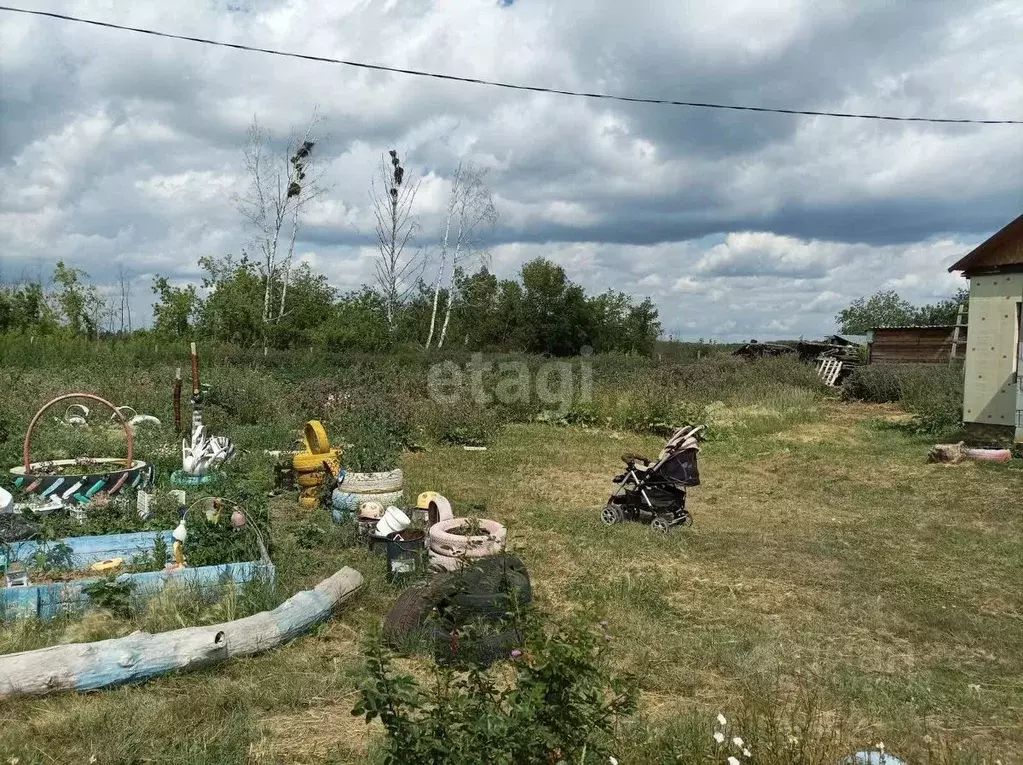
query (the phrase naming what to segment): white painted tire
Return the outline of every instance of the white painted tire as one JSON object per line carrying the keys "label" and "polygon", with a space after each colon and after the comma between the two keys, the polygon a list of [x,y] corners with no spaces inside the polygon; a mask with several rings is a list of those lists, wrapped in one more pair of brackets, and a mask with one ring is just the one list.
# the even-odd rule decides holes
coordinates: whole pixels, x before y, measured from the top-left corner
{"label": "white painted tire", "polygon": [[[382,494],[400,492],[403,488],[403,471],[399,468],[391,471],[368,473],[346,472],[340,487],[344,491],[360,494]],[[386,506],[386,502],[379,500]]]}
{"label": "white painted tire", "polygon": [[1012,459],[1012,451],[1007,449],[970,448],[965,451],[967,458],[972,460],[994,462],[1006,462]]}
{"label": "white painted tire", "polygon": [[479,522],[487,535],[467,536],[450,533],[450,529],[459,528],[466,520],[462,518],[454,518],[436,523],[429,528],[430,549],[442,555],[474,558],[485,557],[497,554],[503,550],[507,536],[507,529],[497,522],[483,518]]}
{"label": "white painted tire", "polygon": [[466,562],[462,559],[440,554],[431,549],[428,551],[429,567],[430,569],[437,572],[453,572],[459,570]]}
{"label": "white painted tire", "polygon": [[362,504],[370,501],[377,502],[386,507],[390,505],[401,506],[403,502],[403,491],[384,493],[365,494],[336,489],[332,492],[331,503],[333,509],[347,513],[357,513]]}
{"label": "white painted tire", "polygon": [[489,557],[500,554],[504,549],[504,543],[492,541],[491,542],[472,547],[467,549],[457,550],[445,545],[436,543],[431,543],[430,550],[438,554],[468,559],[473,559]]}

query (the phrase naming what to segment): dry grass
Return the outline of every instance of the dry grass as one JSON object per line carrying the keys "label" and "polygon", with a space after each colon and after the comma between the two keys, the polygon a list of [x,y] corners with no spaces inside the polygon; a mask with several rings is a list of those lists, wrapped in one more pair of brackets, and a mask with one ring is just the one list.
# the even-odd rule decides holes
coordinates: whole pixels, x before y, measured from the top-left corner
{"label": "dry grass", "polygon": [[[624,734],[622,763],[675,762],[705,730],[718,710],[752,726],[749,709],[771,707],[791,721],[804,696],[813,695],[824,729],[838,732],[818,753],[884,740],[890,750],[913,762],[1011,761],[1023,748],[1023,605],[1020,572],[1023,561],[1023,471],[1011,466],[967,465],[950,469],[924,463],[928,443],[864,423],[898,415],[886,407],[828,404],[823,421],[791,423],[781,434],[759,435],[738,429],[704,445],[701,462],[703,485],[690,493],[695,525],[661,538],[639,523],[603,528],[598,517],[623,451],[657,452],[659,439],[572,428],[512,425],[484,453],[444,447],[405,457],[410,497],[427,488],[443,492],[458,507],[484,503],[487,515],[509,525],[516,550],[532,569],[539,605],[558,612],[588,606],[611,623],[617,663],[641,678],[641,716]],[[275,509],[280,568],[291,589],[308,585],[343,565],[354,565],[370,577],[366,595],[319,631],[271,654],[128,689],[7,704],[0,734],[0,753],[22,762],[178,762],[239,763],[373,762],[373,731],[349,714],[360,680],[358,640],[392,602],[396,592],[383,582],[381,560],[341,546],[334,536],[321,548],[303,551],[291,536],[301,522],[322,522],[282,500]],[[405,666],[420,674],[426,665],[409,661]]]}

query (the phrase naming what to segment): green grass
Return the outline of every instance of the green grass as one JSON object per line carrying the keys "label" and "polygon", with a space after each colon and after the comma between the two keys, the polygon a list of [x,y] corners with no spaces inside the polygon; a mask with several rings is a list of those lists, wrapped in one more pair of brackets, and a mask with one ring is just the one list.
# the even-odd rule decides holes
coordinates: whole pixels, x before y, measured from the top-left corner
{"label": "green grass", "polygon": [[[878,741],[908,762],[1012,762],[1023,746],[1019,698],[1023,695],[1023,607],[1019,573],[1023,568],[1023,472],[1013,465],[931,466],[924,461],[930,442],[906,432],[871,425],[896,414],[884,406],[830,402],[801,381],[771,378],[757,391],[742,368],[714,359],[711,370],[719,389],[691,368],[661,366],[643,375],[665,375],[632,398],[710,403],[711,435],[701,454],[702,485],[690,493],[695,525],[661,538],[639,523],[603,528],[598,516],[623,452],[657,453],[663,439],[608,427],[604,418],[623,402],[608,381],[597,385],[599,413],[582,428],[512,422],[493,434],[487,452],[472,452],[430,441],[426,452],[404,454],[408,497],[428,488],[449,496],[456,510],[483,504],[488,516],[508,525],[512,545],[531,569],[538,606],[556,613],[590,607],[609,621],[616,663],[641,679],[640,713],[623,727],[620,762],[642,764],[726,759],[710,738],[718,711],[753,750],[755,762],[828,762]],[[360,639],[377,624],[398,593],[384,581],[383,562],[351,544],[322,511],[303,511],[289,495],[267,500],[280,600],[349,564],[366,574],[369,586],[337,618],[294,643],[269,654],[117,690],[6,702],[0,736],[0,754],[24,763],[70,762],[237,763],[376,762],[378,730],[349,715],[361,681]],[[224,429],[245,449],[284,448],[311,411],[301,402],[328,379],[287,381],[281,375],[210,364],[217,385],[248,390],[221,413]],[[0,627],[0,651],[213,621],[244,610],[199,609],[171,600],[127,623],[102,615],[54,625],[18,625]],[[18,427],[42,398],[55,390],[98,385],[140,410],[167,416],[166,371],[109,374],[92,366],[65,373],[35,370],[2,373],[33,381],[31,396],[5,394]],[[255,453],[239,458],[234,485],[255,497],[270,486],[270,464]],[[166,431],[139,444],[145,459],[174,444]],[[40,448],[67,449],[66,438],[53,429]],[[0,445],[8,462],[17,462],[16,434]],[[421,673],[424,659],[404,660],[403,667]],[[173,447],[157,460],[167,468],[175,462]]]}

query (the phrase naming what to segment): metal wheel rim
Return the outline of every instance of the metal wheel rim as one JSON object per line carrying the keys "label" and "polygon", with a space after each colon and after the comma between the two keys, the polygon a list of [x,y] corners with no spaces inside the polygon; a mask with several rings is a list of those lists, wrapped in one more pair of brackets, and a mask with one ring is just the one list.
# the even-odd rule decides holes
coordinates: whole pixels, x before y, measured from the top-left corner
{"label": "metal wheel rim", "polygon": [[605,506],[602,512],[602,522],[606,525],[614,525],[618,519],[616,510],[610,506]]}
{"label": "metal wheel rim", "polygon": [[651,524],[652,528],[656,531],[663,534],[667,534],[668,530],[668,526],[666,522],[662,519],[658,518],[653,520]]}

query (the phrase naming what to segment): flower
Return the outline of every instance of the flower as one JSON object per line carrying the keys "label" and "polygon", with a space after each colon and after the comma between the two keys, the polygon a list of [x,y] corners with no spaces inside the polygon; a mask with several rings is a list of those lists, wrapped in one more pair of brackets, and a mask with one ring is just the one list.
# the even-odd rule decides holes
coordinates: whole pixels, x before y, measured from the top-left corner
{"label": "flower", "polygon": [[727,720],[722,713],[718,713],[717,717],[717,721],[719,725],[723,726],[727,725]]}
{"label": "flower", "polygon": [[717,730],[713,735],[714,738],[717,743],[723,743],[724,739],[724,734]]}
{"label": "flower", "polygon": [[610,765],[619,765],[617,759],[613,756],[609,756],[609,761]]}
{"label": "flower", "polygon": [[747,748],[743,748],[742,752],[744,756],[749,757],[751,756],[751,751]]}
{"label": "flower", "polygon": [[885,748],[883,741],[879,741],[877,745],[876,744],[877,748],[880,752],[884,752]]}
{"label": "flower", "polygon": [[743,747],[744,743],[742,739],[738,736],[732,737],[732,743],[737,747]]}
{"label": "flower", "polygon": [[513,658],[517,658],[521,656],[522,655],[522,651],[518,649],[515,649],[511,651],[511,657]]}
{"label": "flower", "polygon": [[728,756],[727,761],[728,765],[740,765],[740,760],[737,758],[733,756]]}

